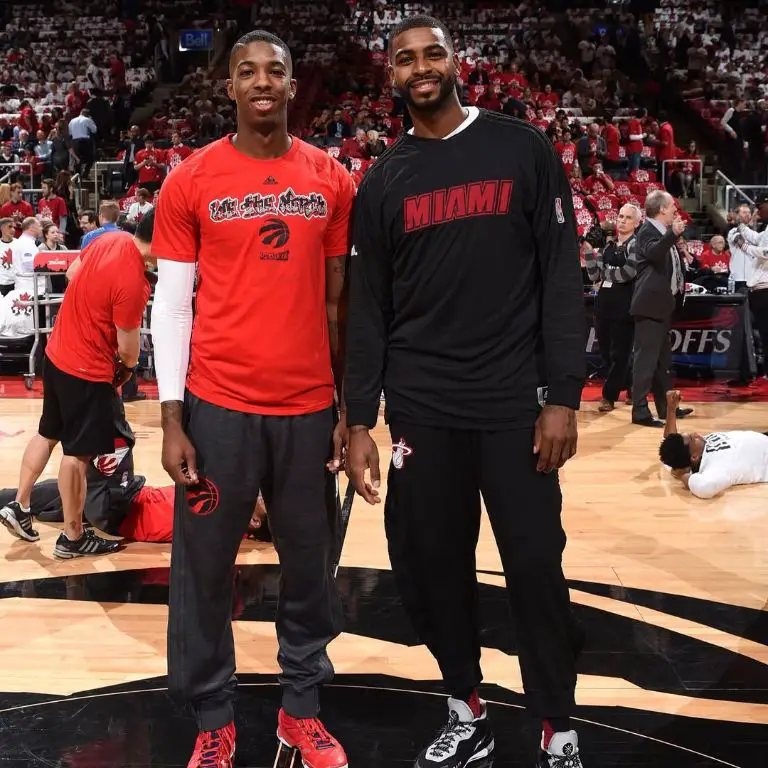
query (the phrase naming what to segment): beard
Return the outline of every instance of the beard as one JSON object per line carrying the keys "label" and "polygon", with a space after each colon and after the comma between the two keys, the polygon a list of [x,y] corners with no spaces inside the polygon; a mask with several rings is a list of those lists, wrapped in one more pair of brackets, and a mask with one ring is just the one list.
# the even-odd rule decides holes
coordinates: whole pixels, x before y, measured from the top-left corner
{"label": "beard", "polygon": [[431,114],[439,111],[444,104],[451,98],[452,94],[456,93],[457,76],[454,72],[440,79],[438,94],[436,98],[428,101],[417,101],[414,97],[409,86],[402,87],[398,86],[398,90],[410,112],[425,113]]}

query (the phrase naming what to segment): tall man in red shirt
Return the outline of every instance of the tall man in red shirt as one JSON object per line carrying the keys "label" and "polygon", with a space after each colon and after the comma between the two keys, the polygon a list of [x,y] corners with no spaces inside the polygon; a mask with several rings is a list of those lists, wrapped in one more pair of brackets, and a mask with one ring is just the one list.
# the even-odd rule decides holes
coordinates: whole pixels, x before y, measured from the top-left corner
{"label": "tall man in red shirt", "polygon": [[114,386],[124,382],[138,361],[140,325],[151,288],[145,276],[144,261],[148,259],[155,216],[151,214],[142,219],[133,238],[123,231],[105,235],[89,247],[88,256],[69,285],[46,350],[43,366],[43,407],[38,432],[28,444],[23,456],[16,500],[0,508],[0,520],[11,533],[26,541],[38,541],[39,535],[33,527],[30,509],[32,488],[44,470],[56,445],[61,442],[63,452],[58,479],[65,526],[55,545],[54,556],[63,559],[111,553],[119,548],[119,542],[106,540],[83,528],[87,466],[94,456],[114,451],[113,401],[117,396]]}
{"label": "tall man in red shirt", "polygon": [[[189,767],[231,768],[234,749],[235,653],[230,614],[233,563],[261,489],[283,574],[276,622],[283,693],[277,735],[287,750],[298,749],[306,768],[346,768],[347,757],[319,720],[319,688],[334,674],[325,647],[341,630],[341,608],[332,573],[336,544],[333,472],[338,470],[347,429],[344,412],[334,430],[334,394],[342,391],[345,314],[342,298],[354,186],[342,164],[287,133],[287,106],[297,92],[289,49],[279,38],[259,30],[241,37],[231,52],[228,96],[237,102],[237,133],[213,142],[190,157],[167,178],[158,203],[153,253],[158,257],[158,278],[152,324],[163,425],[163,465],[177,485],[171,577],[169,628],[169,688],[174,697],[193,706],[200,731]],[[196,262],[198,270],[195,322],[192,334],[192,298]]]}
{"label": "tall man in red shirt", "polygon": [[157,192],[161,185],[163,178],[163,167],[165,163],[165,152],[156,148],[154,144],[154,138],[149,135],[145,137],[145,147],[136,154],[135,170],[138,172],[138,180],[139,186],[147,189],[153,193]]}

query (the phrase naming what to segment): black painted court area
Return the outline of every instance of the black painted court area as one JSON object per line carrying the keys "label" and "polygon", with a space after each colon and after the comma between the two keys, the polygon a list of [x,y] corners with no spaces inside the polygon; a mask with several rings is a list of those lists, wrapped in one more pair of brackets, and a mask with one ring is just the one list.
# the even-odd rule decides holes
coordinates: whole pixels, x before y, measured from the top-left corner
{"label": "black painted court area", "polygon": [[[195,737],[194,722],[175,707],[161,687],[163,679],[63,699],[10,695],[0,696],[0,767],[5,768],[30,768],[35,765],[61,768],[165,768],[186,766]],[[734,726],[613,709],[586,708],[581,714],[592,723],[577,722],[585,768],[634,767],[704,768],[724,765],[757,768],[764,753],[764,727]],[[323,692],[323,719],[344,745],[352,768],[398,768],[412,765],[415,757],[446,717],[445,701],[430,684],[418,692],[407,688],[405,682],[383,677],[368,679],[349,675]],[[272,768],[277,748],[275,733],[279,691],[275,684],[257,676],[242,677],[238,703],[236,766],[252,768]],[[491,685],[481,692],[490,699],[489,712],[496,738],[495,760],[476,768],[532,768],[539,730],[523,711],[518,698]],[[730,757],[727,761],[713,753],[727,747]],[[700,745],[693,751],[676,746],[674,742]],[[610,713],[613,723],[600,721]],[[631,732],[633,722],[639,733]]]}

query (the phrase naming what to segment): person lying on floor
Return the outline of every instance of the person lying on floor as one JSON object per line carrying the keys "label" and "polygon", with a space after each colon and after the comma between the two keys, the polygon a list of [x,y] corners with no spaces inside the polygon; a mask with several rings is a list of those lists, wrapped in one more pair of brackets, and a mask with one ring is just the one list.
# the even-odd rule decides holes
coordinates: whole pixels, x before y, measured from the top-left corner
{"label": "person lying on floor", "polygon": [[[95,457],[88,465],[86,497],[84,516],[90,525],[108,534],[142,542],[171,542],[173,528],[174,486],[158,487],[147,486],[145,477],[134,474],[133,450],[136,438],[126,419],[123,405],[119,397],[115,397],[113,407],[115,442],[113,453]],[[34,484],[31,496],[31,512],[40,522],[63,523],[63,512],[57,481],[53,479]],[[264,502],[259,497],[246,536],[263,541],[271,541]],[[0,508],[16,498],[16,489],[1,489],[0,494]]]}
{"label": "person lying on floor", "polygon": [[682,399],[680,391],[674,390],[667,393],[667,417],[664,436],[658,453],[663,464],[671,468],[673,474],[696,496],[703,499],[710,499],[733,485],[768,483],[768,434],[755,431],[741,431],[715,432],[704,435],[696,433],[678,433],[675,414]]}

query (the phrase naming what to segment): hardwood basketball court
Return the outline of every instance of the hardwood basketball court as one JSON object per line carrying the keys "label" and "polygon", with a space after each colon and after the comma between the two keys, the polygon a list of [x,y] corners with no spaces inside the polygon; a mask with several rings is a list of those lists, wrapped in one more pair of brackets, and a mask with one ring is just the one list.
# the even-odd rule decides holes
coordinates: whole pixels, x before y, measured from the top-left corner
{"label": "hardwood basketball court", "polygon": [[[585,766],[736,766],[750,768],[768,764],[768,656],[768,485],[732,489],[711,502],[695,499],[658,464],[659,431],[630,426],[628,405],[604,415],[587,402],[580,414],[580,453],[562,472],[565,526],[569,539],[564,565],[576,611],[589,634],[576,689]],[[164,694],[168,545],[133,543],[116,556],[60,562],[51,556],[57,529],[40,523],[41,542],[24,544],[0,528],[0,614],[4,636],[0,698],[0,751],[4,766],[185,766],[195,725],[176,710]],[[414,637],[400,607],[389,568],[381,507],[371,508],[358,498],[354,504],[338,577],[347,613],[347,631],[329,648],[338,679],[324,694],[324,719],[346,747],[353,768],[407,766],[445,717],[436,664]],[[276,556],[270,545],[245,541],[238,559],[238,603],[235,608],[239,674],[239,765],[271,765],[275,749],[274,724],[277,702],[274,619],[277,584]],[[495,766],[531,766],[537,726],[523,714],[520,677],[495,543],[485,518],[477,554],[483,623],[483,671],[498,743]],[[21,452],[38,423],[40,399],[0,399],[0,487],[16,486]],[[160,412],[155,400],[125,406],[136,435],[135,468],[152,486],[169,484],[160,464]],[[686,430],[768,429],[768,404],[713,402],[695,404],[696,415],[682,424]],[[383,465],[390,459],[391,442],[384,426],[375,431]],[[43,478],[57,475],[57,453]]]}

